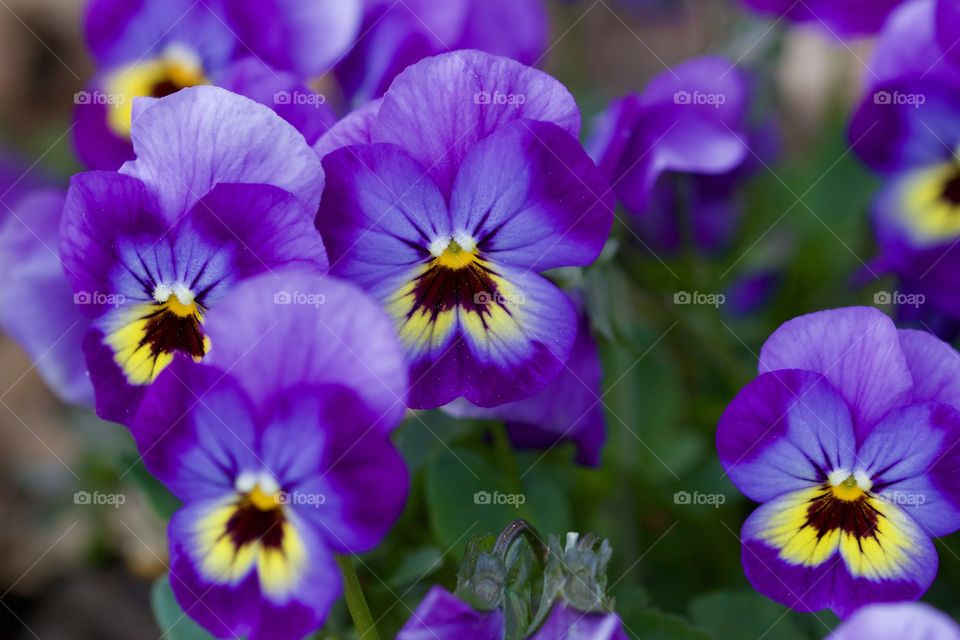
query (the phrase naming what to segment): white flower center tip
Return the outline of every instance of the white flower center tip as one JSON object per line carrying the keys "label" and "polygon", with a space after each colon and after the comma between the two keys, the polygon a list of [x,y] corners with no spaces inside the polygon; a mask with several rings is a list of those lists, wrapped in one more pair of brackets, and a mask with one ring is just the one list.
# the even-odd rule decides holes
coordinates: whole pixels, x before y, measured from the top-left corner
{"label": "white flower center tip", "polygon": [[177,300],[181,305],[188,306],[194,302],[195,294],[184,284],[180,282],[170,285],[162,282],[156,286],[153,293],[154,300],[159,303],[165,303],[169,300],[171,296],[175,296]]}

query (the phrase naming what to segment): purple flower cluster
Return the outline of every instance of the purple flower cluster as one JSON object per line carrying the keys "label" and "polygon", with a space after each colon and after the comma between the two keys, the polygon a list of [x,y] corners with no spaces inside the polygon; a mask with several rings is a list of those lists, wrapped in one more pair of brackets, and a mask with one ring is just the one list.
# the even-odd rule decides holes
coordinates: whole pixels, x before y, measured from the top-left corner
{"label": "purple flower cluster", "polygon": [[[407,470],[389,437],[408,407],[438,407],[458,398],[491,408],[513,402],[516,420],[545,447],[576,428],[584,462],[596,464],[603,435],[598,357],[586,323],[569,296],[538,273],[558,267],[587,265],[600,253],[613,221],[611,190],[578,141],[580,113],[568,91],[550,76],[509,59],[471,50],[424,59],[401,73],[381,99],[365,105],[333,127],[312,124],[266,99],[282,80],[315,74],[347,47],[342,36],[319,38],[316,29],[355,30],[349,11],[337,11],[339,28],[322,1],[308,11],[295,2],[198,3],[179,16],[177,3],[94,2],[90,8],[88,36],[103,71],[92,90],[124,90],[132,105],[80,103],[78,149],[97,170],[74,175],[66,192],[50,189],[26,196],[0,235],[0,260],[14,276],[3,291],[15,301],[3,325],[33,354],[43,375],[65,402],[92,405],[100,417],[129,427],[147,467],[184,504],[169,523],[170,585],[183,610],[217,637],[298,639],[320,626],[341,590],[334,556],[374,549],[399,516],[408,494]],[[583,411],[586,426],[568,425],[561,407],[540,415],[550,398],[530,398],[550,386],[572,389],[564,399]],[[460,35],[464,43],[482,39],[485,21],[473,16]],[[464,3],[469,16],[489,9]],[[305,44],[324,39],[326,52]]]}
{"label": "purple flower cluster", "polygon": [[960,62],[955,51],[960,36],[957,3],[934,0],[913,0],[904,4],[891,17],[880,36],[870,67],[874,72],[850,129],[851,144],[865,162],[885,179],[870,213],[881,254],[871,268],[877,273],[892,273],[899,278],[902,297],[900,311],[904,319],[915,320],[945,336],[955,335],[960,322],[957,285],[953,276],[960,259],[956,246],[960,231],[955,222],[956,211],[960,210],[960,173],[955,153],[960,142]]}
{"label": "purple flower cluster", "polygon": [[[773,151],[772,134],[755,119],[753,78],[725,57],[699,57],[656,75],[641,92],[618,98],[598,115],[585,148],[579,107],[566,86],[534,66],[546,55],[548,25],[544,0],[92,0],[85,32],[98,72],[76,99],[75,147],[89,171],[74,175],[66,190],[45,185],[22,196],[0,223],[0,325],[25,348],[57,396],[128,428],[147,468],[183,504],[169,522],[170,586],[182,610],[217,638],[296,640],[321,628],[343,587],[335,558],[378,548],[403,511],[412,483],[391,435],[409,411],[444,409],[449,415],[502,421],[517,448],[548,448],[569,440],[583,465],[599,466],[605,436],[601,360],[579,271],[601,257],[621,204],[634,235],[656,251],[709,253],[731,246],[743,211],[742,188]],[[734,485],[760,505],[742,526],[742,560],[747,577],[758,591],[800,612],[831,609],[846,620],[834,640],[896,635],[891,619],[939,638],[957,638],[957,629],[937,613],[913,604],[934,582],[939,561],[932,540],[960,530],[960,356],[931,333],[900,329],[876,308],[848,308],[805,315],[781,326],[762,347],[758,376],[726,407],[715,437],[719,459]],[[930,303],[916,319],[960,328],[960,162],[960,8],[949,0],[747,1],[751,7],[849,36],[880,31],[869,89],[849,133],[857,153],[887,180],[871,211],[882,256],[874,264]],[[397,638],[624,640],[628,635],[605,590],[610,547],[590,535],[530,544],[539,573],[512,562],[516,522],[492,548],[469,547],[456,592],[433,586]],[[765,271],[733,290],[735,311],[754,310],[779,282],[779,273]],[[313,81],[325,74],[354,109],[340,118]],[[540,579],[517,614],[512,579]]]}

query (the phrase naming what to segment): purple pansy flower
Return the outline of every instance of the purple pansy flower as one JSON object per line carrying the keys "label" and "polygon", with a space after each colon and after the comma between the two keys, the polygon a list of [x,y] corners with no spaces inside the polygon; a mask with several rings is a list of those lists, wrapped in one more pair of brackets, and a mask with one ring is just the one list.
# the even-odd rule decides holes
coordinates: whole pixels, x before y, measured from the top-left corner
{"label": "purple pansy flower", "polygon": [[[427,594],[398,635],[396,640],[432,640],[436,638],[469,638],[473,640],[504,640],[504,613],[498,609],[491,611],[478,611],[443,588],[435,586]],[[531,640],[628,640],[618,615],[611,613],[583,613],[559,602],[554,605],[545,621],[533,634],[526,636]]]}
{"label": "purple pansy flower", "polygon": [[307,3],[290,0],[92,0],[86,15],[86,37],[99,71],[86,91],[77,94],[75,145],[82,161],[92,169],[115,169],[133,157],[130,135],[134,98],[142,96],[161,98],[182,88],[205,84],[219,84],[277,109],[307,135],[331,125],[335,117],[321,99],[303,85],[303,80],[325,71],[351,45],[360,21],[360,0],[315,0]]}
{"label": "purple pansy flower", "polygon": [[720,419],[717,440],[720,459],[731,479],[746,496],[762,504],[745,522],[742,532],[744,569],[753,586],[773,600],[803,612],[830,608],[843,618],[870,603],[918,599],[936,576],[938,561],[932,538],[947,535],[960,528],[960,412],[960,354],[928,333],[897,329],[889,318],[874,308],[849,308],[816,313],[792,320],[773,333],[760,352],[759,377],[742,390]]}
{"label": "purple pansy flower", "polygon": [[389,0],[364,0],[364,16],[358,41],[336,69],[337,75],[346,94],[359,104],[382,95],[401,71],[424,58],[458,49],[476,49],[514,59],[526,65],[535,65],[542,57],[546,49],[549,29],[545,0],[406,0],[400,3]]}
{"label": "purple pansy flower", "polygon": [[[706,250],[718,248],[730,240],[742,208],[737,197],[738,188],[754,169],[753,144],[747,118],[750,105],[750,82],[733,62],[719,57],[704,57],[688,61],[655,77],[642,94],[631,94],[614,102],[595,120],[593,132],[587,146],[626,209],[635,215],[635,224],[645,240],[658,249],[671,251],[680,248],[688,225],[695,245]],[[684,207],[690,219],[686,222],[677,211]]]}
{"label": "purple pansy flower", "polygon": [[580,313],[577,335],[569,359],[557,377],[541,391],[529,398],[487,409],[459,400],[444,408],[452,416],[504,420],[511,443],[518,448],[550,448],[562,441],[571,441],[577,448],[577,463],[597,467],[606,436],[606,430],[601,386],[603,373],[597,346],[591,334],[586,314]]}
{"label": "purple pansy flower", "polygon": [[960,627],[950,617],[927,605],[921,603],[874,604],[860,610],[831,634],[827,640],[960,640]]}
{"label": "purple pansy flower", "polygon": [[319,161],[298,132],[266,107],[216,87],[195,87],[157,101],[144,110],[132,132],[137,158],[118,172],[88,172],[73,177],[66,201],[60,233],[60,252],[66,275],[83,310],[93,321],[83,343],[95,391],[97,413],[106,419],[126,422],[146,388],[178,356],[200,361],[213,346],[203,328],[205,313],[229,295],[230,289],[243,279],[290,264],[326,269],[326,254],[312,222],[324,181]]}
{"label": "purple pansy flower", "polygon": [[64,402],[82,405],[93,405],[93,391],[83,358],[82,340],[90,322],[75,302],[74,293],[65,277],[59,256],[59,231],[65,196],[61,189],[50,187],[29,194],[20,199],[0,225],[0,271],[3,275],[3,284],[0,288],[0,327],[24,349],[51,390]]}
{"label": "purple pansy flower", "polygon": [[811,24],[837,37],[869,35],[880,30],[888,16],[904,0],[744,0],[745,4],[755,10],[765,14],[780,15],[792,21]]}
{"label": "purple pansy flower", "polygon": [[201,366],[179,358],[152,385],[131,428],[146,465],[184,504],[169,522],[171,586],[182,609],[217,637],[243,637],[252,640],[298,640],[321,625],[341,588],[333,553],[362,553],[376,546],[402,511],[408,489],[408,476],[402,459],[389,440],[389,432],[403,418],[406,375],[404,360],[390,321],[379,307],[352,285],[309,272],[285,271],[246,280],[208,316],[207,331],[216,347]]}
{"label": "purple pansy flower", "polygon": [[881,254],[873,266],[874,272],[892,272],[900,278],[906,306],[900,308],[904,319],[919,319],[928,326],[946,329],[960,320],[959,289],[954,276],[960,256],[956,246],[960,231],[955,219],[960,207],[960,167],[955,156],[960,143],[960,67],[955,67],[936,37],[941,4],[933,0],[916,0],[906,4],[894,14],[881,36],[871,66],[877,72],[851,124],[850,137],[854,148],[865,162],[885,177],[885,184],[872,205],[871,215]]}
{"label": "purple pansy flower", "polygon": [[331,152],[327,135],[319,141],[328,183],[315,221],[330,252],[332,273],[357,282],[389,309],[407,352],[411,380],[410,407],[435,408],[462,396],[474,404],[488,407],[525,398],[544,388],[560,372],[574,345],[577,323],[572,301],[538,272],[559,267],[587,265],[599,255],[613,222],[609,188],[577,140],[580,114],[571,95],[554,78],[513,61],[476,51],[460,51],[423,60],[398,76],[375,113],[355,123],[351,139],[369,139],[371,144],[356,144]]}

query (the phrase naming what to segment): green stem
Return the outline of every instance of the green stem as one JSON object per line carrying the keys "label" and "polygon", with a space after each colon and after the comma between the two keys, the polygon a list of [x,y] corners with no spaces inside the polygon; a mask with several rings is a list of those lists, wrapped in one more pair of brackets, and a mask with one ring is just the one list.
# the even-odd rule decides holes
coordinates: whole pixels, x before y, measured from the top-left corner
{"label": "green stem", "polygon": [[360,640],[378,640],[379,637],[368,605],[362,591],[356,571],[351,557],[346,555],[337,555],[336,560],[343,578],[345,598],[352,618],[359,635]]}
{"label": "green stem", "polygon": [[519,468],[513,453],[513,448],[510,442],[506,427],[504,423],[499,421],[491,425],[491,433],[497,455],[501,459],[507,478],[512,490],[518,493],[522,491],[522,485]]}

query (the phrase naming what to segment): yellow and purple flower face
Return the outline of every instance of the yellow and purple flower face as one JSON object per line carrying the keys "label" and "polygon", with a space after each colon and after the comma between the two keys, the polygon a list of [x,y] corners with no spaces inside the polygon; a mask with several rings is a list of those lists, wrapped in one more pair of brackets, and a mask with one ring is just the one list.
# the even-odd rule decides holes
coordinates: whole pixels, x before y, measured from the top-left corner
{"label": "yellow and purple flower face", "polygon": [[[538,273],[552,268],[589,264],[599,253],[612,224],[611,194],[599,172],[574,137],[579,127],[579,113],[570,95],[551,77],[508,60],[473,51],[443,55],[413,65],[396,80],[375,113],[346,123],[327,135],[337,141],[349,126],[348,140],[367,139],[372,143],[344,147],[323,156],[328,183],[316,220],[332,258],[333,272],[358,283],[380,300],[394,320],[407,354],[412,382],[410,407],[438,407],[462,396],[476,405],[489,407],[530,396],[555,378],[570,354],[576,332],[576,316],[569,298]],[[523,96],[524,100],[488,101],[480,98],[485,95]],[[326,137],[317,145],[330,151]]]}
{"label": "yellow and purple flower face", "polygon": [[762,350],[759,377],[740,392],[722,416],[716,438],[720,458],[731,479],[748,497],[762,504],[742,526],[743,562],[748,577],[759,592],[802,612],[830,608],[843,618],[869,603],[918,599],[937,575],[937,556],[931,539],[960,529],[960,489],[953,472],[960,460],[960,385],[960,360],[951,348],[926,332],[898,331],[887,317],[873,308],[853,308],[817,313],[790,321],[773,334]]}
{"label": "yellow and purple flower face", "polygon": [[277,92],[314,96],[302,83],[321,73],[351,45],[360,21],[361,0],[317,0],[310,2],[248,2],[241,0],[196,3],[189,0],[92,0],[87,8],[86,39],[100,72],[87,89],[76,95],[75,147],[83,162],[91,169],[116,170],[133,155],[129,139],[135,100],[142,98],[161,98],[185,88],[212,83],[225,87],[270,106],[312,139],[332,123],[334,114],[323,105],[296,105],[274,99]]}
{"label": "yellow and purple flower face", "polygon": [[[131,429],[148,467],[184,504],[170,522],[171,587],[184,610],[216,636],[298,640],[321,625],[341,589],[334,554],[364,553],[378,544],[402,510],[409,487],[406,469],[388,434],[405,414],[406,366],[391,323],[381,308],[352,285],[298,269],[246,279],[207,316],[206,327],[214,348],[199,366],[180,358],[167,367],[145,395]],[[324,302],[318,306],[274,301],[285,287]]]}
{"label": "yellow and purple flower face", "polygon": [[[91,172],[73,177],[64,208],[60,254],[77,303],[92,321],[83,343],[101,417],[127,423],[147,387],[179,356],[198,363],[215,347],[204,329],[205,317],[236,283],[257,274],[291,264],[326,269],[326,252],[307,212],[315,208],[323,182],[320,164],[298,132],[266,108],[216,88],[195,88],[161,100],[148,108],[132,131],[139,158],[125,167],[124,173]],[[229,139],[212,153],[189,143],[181,147],[169,143],[170,126],[190,139]],[[272,159],[261,166],[244,162],[250,154]]]}

